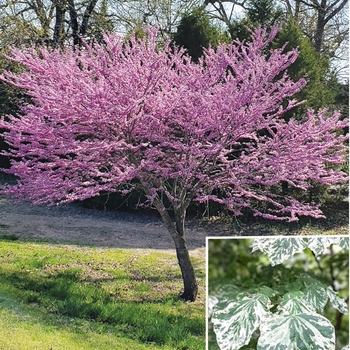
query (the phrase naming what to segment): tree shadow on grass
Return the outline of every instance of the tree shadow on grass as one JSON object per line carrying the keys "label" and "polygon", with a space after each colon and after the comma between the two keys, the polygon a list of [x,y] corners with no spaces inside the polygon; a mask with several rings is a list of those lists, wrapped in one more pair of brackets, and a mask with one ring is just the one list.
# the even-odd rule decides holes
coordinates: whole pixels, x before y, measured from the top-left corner
{"label": "tree shadow on grass", "polygon": [[175,341],[185,341],[188,336],[203,336],[205,331],[204,315],[195,317],[190,312],[173,312],[173,306],[178,307],[184,304],[179,298],[170,293],[162,295],[150,292],[151,297],[137,300],[133,300],[132,296],[124,291],[124,295],[115,287],[136,288],[139,294],[141,284],[131,281],[125,282],[125,278],[115,277],[107,281],[90,282],[86,280],[82,271],[78,269],[68,269],[44,275],[38,269],[31,271],[19,271],[8,273],[0,268],[0,278],[3,288],[9,287],[11,297],[16,299],[21,303],[38,306],[47,313],[90,321],[113,326],[120,332],[124,332],[126,337],[132,334],[135,339],[146,342],[154,342],[159,345]]}

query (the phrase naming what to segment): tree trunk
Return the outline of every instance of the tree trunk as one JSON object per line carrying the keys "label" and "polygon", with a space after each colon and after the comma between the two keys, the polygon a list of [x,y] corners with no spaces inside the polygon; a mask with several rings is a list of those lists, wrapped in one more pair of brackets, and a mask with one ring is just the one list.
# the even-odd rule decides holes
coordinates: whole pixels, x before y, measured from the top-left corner
{"label": "tree trunk", "polygon": [[53,37],[53,43],[54,47],[58,46],[60,43],[63,30],[64,21],[65,13],[66,6],[65,1],[59,0],[55,2],[55,23]]}
{"label": "tree trunk", "polygon": [[87,31],[90,18],[94,9],[96,5],[98,0],[91,0],[88,4],[84,13],[80,29],[80,35],[85,36]]}
{"label": "tree trunk", "polygon": [[73,41],[73,45],[76,46],[80,43],[80,40],[78,32],[79,28],[77,17],[76,9],[75,8],[74,0],[68,0],[70,17],[70,26],[72,30]]}
{"label": "tree trunk", "polygon": [[314,46],[317,52],[321,52],[323,40],[324,32],[325,27],[327,23],[326,18],[326,8],[327,2],[326,0],[322,0],[320,5],[318,9],[317,26],[314,38]]}
{"label": "tree trunk", "polygon": [[193,266],[190,259],[188,250],[186,244],[185,233],[184,228],[185,212],[184,210],[181,214],[177,211],[175,211],[175,218],[176,224],[172,221],[167,210],[161,202],[156,200],[155,205],[163,220],[169,232],[172,237],[175,244],[176,251],[177,257],[181,272],[184,285],[184,290],[181,296],[181,298],[187,301],[195,301],[198,291],[198,285],[196,280],[195,273]]}
{"label": "tree trunk", "polygon": [[172,235],[172,237],[175,243],[177,257],[181,272],[184,285],[184,290],[181,296],[181,298],[187,301],[195,301],[198,291],[198,287],[195,275],[195,272],[191,262],[186,244],[185,237],[178,234]]}
{"label": "tree trunk", "polygon": [[[190,258],[186,243],[184,225],[186,213],[186,209],[182,206],[180,206],[175,210],[175,224],[173,221],[163,203],[158,197],[154,201],[154,205],[161,216],[162,219],[175,244],[175,246],[178,262],[181,272],[184,286],[184,290],[181,296],[182,299],[193,302],[196,299],[198,291],[198,285],[196,279],[195,272],[192,264]],[[146,194],[150,195],[150,192],[147,187],[143,183],[143,188]]]}

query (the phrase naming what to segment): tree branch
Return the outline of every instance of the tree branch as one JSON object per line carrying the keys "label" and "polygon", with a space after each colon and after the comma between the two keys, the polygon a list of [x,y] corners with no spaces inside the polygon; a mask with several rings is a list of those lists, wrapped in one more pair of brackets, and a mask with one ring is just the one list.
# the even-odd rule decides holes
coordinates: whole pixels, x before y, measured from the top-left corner
{"label": "tree branch", "polygon": [[337,14],[343,9],[348,2],[348,0],[343,0],[342,3],[327,16],[325,18],[325,22],[327,23]]}

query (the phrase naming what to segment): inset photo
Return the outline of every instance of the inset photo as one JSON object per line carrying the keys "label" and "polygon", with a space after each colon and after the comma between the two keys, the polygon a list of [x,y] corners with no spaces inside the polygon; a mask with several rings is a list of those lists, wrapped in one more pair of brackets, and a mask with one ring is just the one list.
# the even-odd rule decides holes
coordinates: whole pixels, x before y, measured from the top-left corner
{"label": "inset photo", "polygon": [[310,350],[349,350],[349,328],[348,304],[349,300],[349,236],[294,236],[293,237],[223,238],[207,238],[207,350],[279,350],[283,349]]}

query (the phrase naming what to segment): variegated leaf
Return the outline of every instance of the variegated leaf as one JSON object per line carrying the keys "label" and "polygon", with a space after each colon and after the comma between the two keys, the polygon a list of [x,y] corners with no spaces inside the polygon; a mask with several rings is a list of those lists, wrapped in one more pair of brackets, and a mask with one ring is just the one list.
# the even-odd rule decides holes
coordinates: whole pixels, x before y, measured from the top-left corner
{"label": "variegated leaf", "polygon": [[340,312],[344,314],[348,312],[348,307],[346,303],[343,299],[339,298],[339,296],[335,293],[331,287],[328,287],[326,290],[327,294],[332,305],[332,306]]}
{"label": "variegated leaf", "polygon": [[327,249],[334,241],[334,239],[329,237],[309,237],[308,240],[308,248],[313,251],[316,256],[317,256],[323,253],[325,249]]}
{"label": "variegated leaf", "polygon": [[345,250],[349,250],[349,237],[345,237],[345,236],[343,237],[335,237],[339,240],[338,241],[337,243],[334,244],[337,244]]}
{"label": "variegated leaf", "polygon": [[302,313],[295,315],[286,314],[274,315],[269,318],[261,325],[260,330],[261,334],[258,341],[257,350],[335,350],[335,334],[333,325],[323,316],[313,313]]}
{"label": "variegated leaf", "polygon": [[317,310],[322,311],[327,302],[328,298],[327,291],[326,292],[327,286],[320,282],[321,281],[316,280],[311,277],[307,275],[300,276],[305,286],[305,288],[303,291],[305,300]]}
{"label": "variegated leaf", "polygon": [[349,250],[349,237],[345,236],[340,236],[336,237],[330,237],[331,241],[331,244],[335,244],[339,246],[345,250]]}
{"label": "variegated leaf", "polygon": [[[228,284],[220,287],[214,292],[211,293],[212,297],[216,297],[218,301],[215,305],[215,308],[217,308],[221,310],[227,307],[228,304],[233,301],[239,300],[248,295],[248,293],[244,293],[241,289],[236,286],[232,284]],[[214,309],[214,307],[212,311],[213,313]]]}
{"label": "variegated leaf", "polygon": [[218,302],[218,298],[214,296],[210,296],[209,294],[208,303],[208,318],[210,318],[214,309],[214,308]]}
{"label": "variegated leaf", "polygon": [[272,266],[279,264],[286,260],[295,254],[304,250],[307,246],[308,242],[307,238],[297,237],[282,237],[280,238],[258,238],[254,239],[252,247],[252,252],[259,250],[267,254],[270,260]]}
{"label": "variegated leaf", "polygon": [[219,310],[217,306],[212,315],[212,322],[214,326],[214,330],[216,334],[217,342],[221,350],[236,350],[249,343],[253,333],[270,313],[267,308],[270,306],[270,301],[267,296],[260,294],[255,294],[249,297],[246,297],[241,300],[229,303],[226,308]]}
{"label": "variegated leaf", "polygon": [[283,313],[287,313],[291,315],[294,315],[302,313],[312,313],[316,312],[312,305],[309,304],[306,300],[302,299],[303,297],[303,293],[287,293],[283,298],[282,302],[280,304],[279,309],[284,311],[283,312]]}
{"label": "variegated leaf", "polygon": [[346,250],[350,249],[349,248],[349,241],[348,237],[309,237],[308,239],[309,243],[308,244],[308,248],[312,250],[315,254],[317,256],[324,252],[324,250],[328,248],[329,246],[333,244],[337,245]]}

